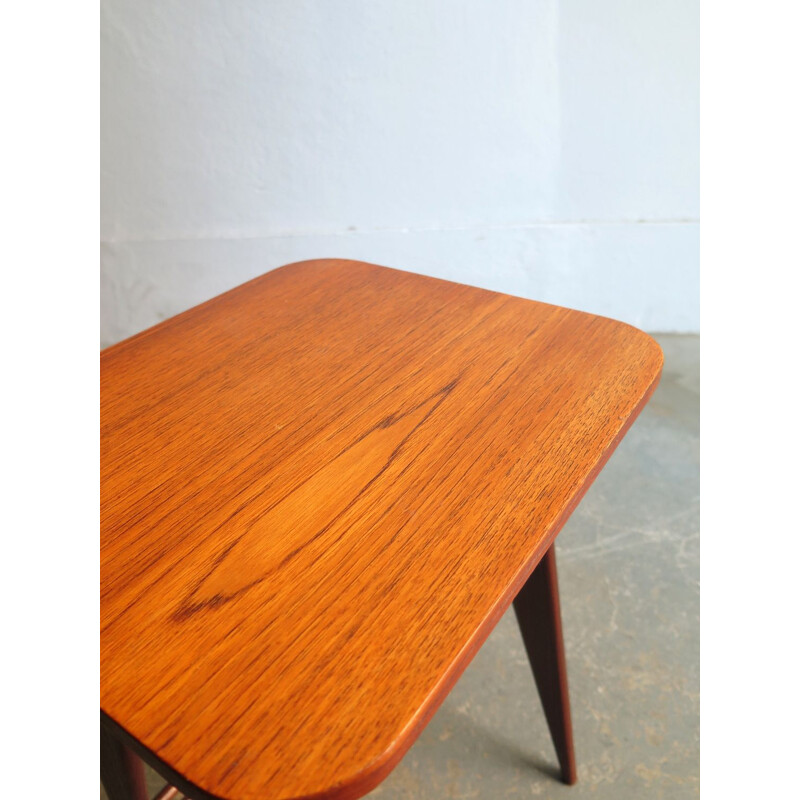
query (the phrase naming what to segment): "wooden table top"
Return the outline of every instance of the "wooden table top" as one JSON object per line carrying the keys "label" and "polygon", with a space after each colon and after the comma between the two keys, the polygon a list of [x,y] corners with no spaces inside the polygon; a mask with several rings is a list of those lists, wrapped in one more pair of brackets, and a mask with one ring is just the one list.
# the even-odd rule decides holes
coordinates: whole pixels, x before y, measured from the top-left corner
{"label": "wooden table top", "polygon": [[378,784],[405,753],[514,597],[653,390],[661,373],[662,351],[649,336],[625,324],[593,315],[359,262],[321,259],[282,267],[101,352],[101,709],[131,744],[193,796],[236,800],[358,797]]}

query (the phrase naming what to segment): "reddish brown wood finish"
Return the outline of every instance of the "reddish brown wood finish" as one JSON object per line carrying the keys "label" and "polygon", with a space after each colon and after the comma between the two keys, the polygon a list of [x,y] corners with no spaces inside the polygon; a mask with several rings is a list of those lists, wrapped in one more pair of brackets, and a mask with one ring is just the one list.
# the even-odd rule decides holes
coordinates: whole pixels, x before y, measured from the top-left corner
{"label": "reddish brown wood finish", "polygon": [[144,766],[141,760],[113,734],[101,720],[100,731],[100,764],[101,780],[109,800],[149,800],[146,788]]}
{"label": "reddish brown wood finish", "polygon": [[588,314],[358,262],[322,260],[283,267],[106,350],[101,356],[101,627],[101,708],[174,785],[191,787],[194,799],[356,798],[378,784],[406,751],[551,544],[561,526],[653,390],[661,370],[661,351],[651,338],[627,325]]}
{"label": "reddish brown wood finish", "polygon": [[562,628],[554,543],[548,550],[514,600],[513,604],[560,765],[563,782],[571,786],[577,781],[577,773],[573,738],[565,653]]}
{"label": "reddish brown wood finish", "polygon": [[153,800],[174,800],[180,793],[177,787],[167,785],[159,792]]}

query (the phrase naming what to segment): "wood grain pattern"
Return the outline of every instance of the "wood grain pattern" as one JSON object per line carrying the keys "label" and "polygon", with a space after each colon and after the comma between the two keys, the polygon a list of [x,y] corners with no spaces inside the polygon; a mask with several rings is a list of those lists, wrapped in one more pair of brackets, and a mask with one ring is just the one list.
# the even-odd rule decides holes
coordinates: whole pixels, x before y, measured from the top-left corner
{"label": "wood grain pattern", "polygon": [[663,357],[656,343],[640,331],[609,319],[359,262],[322,260],[284,266],[101,353],[101,708],[154,764],[192,788],[193,798],[356,798],[377,785],[406,751],[525,581],[657,383]]}

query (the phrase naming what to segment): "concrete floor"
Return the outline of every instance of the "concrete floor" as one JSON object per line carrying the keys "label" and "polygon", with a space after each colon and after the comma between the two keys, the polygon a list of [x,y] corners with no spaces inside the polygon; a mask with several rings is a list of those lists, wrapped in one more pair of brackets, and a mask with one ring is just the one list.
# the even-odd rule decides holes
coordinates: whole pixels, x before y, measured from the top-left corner
{"label": "concrete floor", "polygon": [[[659,389],[559,535],[557,549],[579,782],[570,788],[557,782],[556,759],[512,610],[505,615],[421,736],[388,779],[368,796],[382,800],[438,800],[442,798],[494,798],[534,796],[562,800],[682,799],[699,797],[699,340],[696,336],[658,335],[666,360]],[[164,782],[150,774],[154,793]]]}

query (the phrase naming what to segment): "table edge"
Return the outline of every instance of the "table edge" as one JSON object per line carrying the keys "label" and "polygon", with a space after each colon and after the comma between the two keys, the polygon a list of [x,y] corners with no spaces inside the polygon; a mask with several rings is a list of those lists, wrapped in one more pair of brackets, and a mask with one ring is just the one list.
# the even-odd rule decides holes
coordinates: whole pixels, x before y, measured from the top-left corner
{"label": "table edge", "polygon": [[[277,797],[273,800],[357,800],[379,785],[391,772],[414,743],[472,660],[555,539],[618,445],[651,397],[659,383],[663,368],[663,353],[659,345],[650,335],[631,325],[617,320],[610,320],[617,324],[630,328],[649,340],[659,350],[660,362],[651,382],[613,439],[602,453],[580,487],[526,563],[477,628],[460,653],[419,708],[416,714],[381,755],[352,775],[321,791],[302,795]],[[101,724],[105,724],[120,740],[167,780],[193,800],[251,800],[243,797],[224,797],[206,790],[178,772],[107,714],[101,708]],[[276,269],[280,269],[314,261],[325,261],[331,259],[314,259],[303,262],[295,262]],[[139,336],[154,328],[149,328],[134,336]]]}

